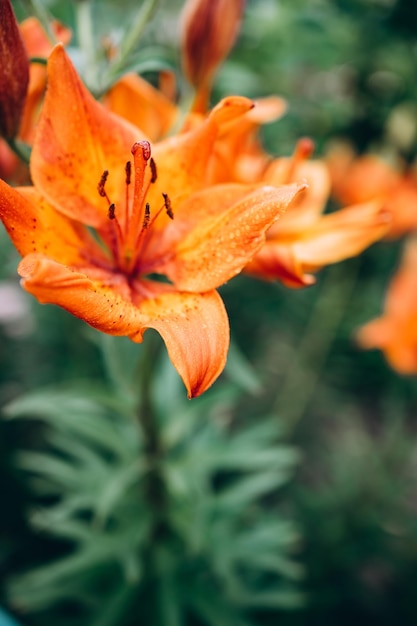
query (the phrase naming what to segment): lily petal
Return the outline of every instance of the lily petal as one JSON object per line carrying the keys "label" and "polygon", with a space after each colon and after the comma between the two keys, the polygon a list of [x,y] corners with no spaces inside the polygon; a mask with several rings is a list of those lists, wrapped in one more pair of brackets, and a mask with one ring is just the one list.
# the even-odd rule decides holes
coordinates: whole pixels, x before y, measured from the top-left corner
{"label": "lily petal", "polygon": [[387,361],[393,369],[402,374],[417,374],[417,352],[416,348],[417,344],[417,315],[413,312],[409,319],[397,320],[386,315],[371,321],[360,328],[355,334],[355,338],[359,346],[364,349],[378,349],[382,350]]}
{"label": "lily petal", "polygon": [[[100,258],[101,252],[98,246],[94,244],[93,240],[88,241],[76,224],[63,215],[59,214],[33,187],[24,187],[16,189],[10,187],[0,180],[0,216],[16,248],[22,256],[35,252],[41,253],[49,256],[64,264],[73,265],[85,263],[85,257],[82,252],[87,252],[90,245],[93,257]],[[59,239],[55,234],[59,232]]]}
{"label": "lily petal", "polygon": [[[324,215],[313,225],[305,229],[301,225],[299,230],[288,231],[284,228],[282,238],[277,224],[269,230],[267,242],[245,269],[246,272],[259,278],[270,280],[276,279],[291,287],[299,287],[313,284],[316,280],[312,274],[327,265],[355,256],[367,247],[384,236],[390,225],[390,214],[381,208],[380,204],[375,202],[345,208],[335,213]],[[290,212],[281,219],[283,226]]]}
{"label": "lily petal", "polygon": [[164,293],[154,300],[146,300],[140,306],[142,315],[147,316],[146,327],[155,329],[162,337],[166,345],[170,359],[180,375],[187,389],[189,398],[196,397],[209,388],[223,370],[226,362],[229,345],[229,324],[227,314],[222,299],[215,290],[201,294],[170,292]]}
{"label": "lily petal", "polygon": [[223,214],[234,204],[260,187],[260,185],[244,185],[236,183],[214,185],[191,194],[188,198],[176,205],[174,219],[169,221],[164,229],[156,232],[156,236],[152,233],[143,255],[143,262],[145,266],[149,263],[155,268],[159,264],[158,259],[171,258],[174,247],[182,238],[204,221],[211,217]]}
{"label": "lily petal", "polygon": [[[166,344],[172,362],[182,378],[187,389],[189,397],[195,397],[204,392],[214,381],[224,368],[229,344],[229,328],[227,315],[221,297],[214,291],[204,294],[191,294],[174,292],[171,286],[160,283],[150,283],[149,297],[127,291],[127,282],[116,287],[99,280],[93,280],[84,273],[72,270],[40,254],[30,254],[23,259],[18,268],[23,287],[41,302],[60,306],[102,332],[114,335],[128,335],[133,341],[142,342],[145,328],[153,328],[160,333]],[[133,296],[133,301],[129,300],[129,295]]]}
{"label": "lily petal", "polygon": [[277,220],[302,186],[288,185],[279,187],[262,187],[236,203],[220,216],[211,217],[198,226],[178,244],[173,257],[164,267],[164,271],[179,289],[190,291],[209,291],[221,285],[241,271],[259,249],[265,241],[267,229]]}
{"label": "lily petal", "polygon": [[288,287],[295,288],[307,287],[317,282],[314,276],[305,272],[302,264],[297,257],[293,245],[285,244],[280,244],[273,240],[267,241],[261,249],[249,263],[245,267],[244,272],[260,279],[273,281],[278,280]]}
{"label": "lily petal", "polygon": [[105,106],[144,131],[151,141],[159,140],[166,134],[174,122],[177,112],[175,105],[158,90],[137,74],[128,74],[118,81],[109,91],[106,95],[104,101]]}
{"label": "lily petal", "polygon": [[97,185],[105,169],[110,172],[106,186],[106,190],[112,202],[116,203],[125,196],[125,174],[124,165],[131,155],[130,150],[134,142],[142,138],[138,129],[108,111],[90,95],[78,76],[63,47],[59,44],[53,49],[48,62],[48,87],[32,151],[31,172],[35,186],[50,202],[66,215],[88,225],[99,227],[107,223],[107,206],[97,191]]}
{"label": "lily petal", "polygon": [[109,334],[132,336],[133,340],[139,332],[139,342],[143,326],[143,319],[138,309],[126,298],[121,295],[123,285],[117,289],[112,285],[107,284],[103,281],[93,280],[85,273],[72,269],[41,254],[29,254],[23,258],[18,267],[18,272],[22,279],[21,283],[23,287],[43,304],[57,304],[74,315],[82,319],[95,328]]}
{"label": "lily petal", "polygon": [[337,262],[357,255],[370,245],[384,236],[390,227],[391,215],[387,210],[382,210],[380,202],[372,202],[364,204],[352,206],[324,216],[313,226],[305,231],[294,243],[294,252],[306,271],[315,271],[328,264]]}
{"label": "lily petal", "polygon": [[[149,190],[147,198],[152,208],[161,204],[162,193],[167,193],[172,201],[174,213],[176,206],[191,194],[205,186],[209,181],[209,163],[212,156],[214,143],[223,126],[232,120],[244,115],[253,107],[252,101],[243,97],[235,96],[223,99],[210,113],[206,119],[190,130],[155,144],[152,151],[154,159],[161,174]],[[167,220],[158,218],[157,229],[165,227]]]}
{"label": "lily petal", "polygon": [[293,160],[289,158],[279,158],[272,161],[262,177],[263,183],[277,185],[292,182],[306,181],[308,185],[302,194],[298,195],[287,211],[285,219],[279,225],[280,237],[289,236],[303,228],[307,228],[316,222],[326,206],[330,191],[330,176],[326,164],[321,161],[302,161],[293,165]]}
{"label": "lily petal", "polygon": [[379,318],[372,320],[360,328],[356,333],[356,338],[359,345],[364,349],[377,348],[381,349],[390,365],[401,374],[417,374],[417,368],[417,239],[413,237],[407,241],[401,265],[393,277],[388,288],[385,300],[385,310],[383,315]]}

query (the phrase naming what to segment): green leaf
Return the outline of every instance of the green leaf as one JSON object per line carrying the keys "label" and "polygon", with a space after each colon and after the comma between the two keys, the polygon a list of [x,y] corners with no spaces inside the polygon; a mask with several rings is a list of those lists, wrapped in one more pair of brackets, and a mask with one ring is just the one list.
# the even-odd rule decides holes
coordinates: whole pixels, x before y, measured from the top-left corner
{"label": "green leaf", "polygon": [[262,383],[255,369],[240,349],[235,341],[232,340],[230,344],[225,372],[228,378],[240,387],[244,391],[253,395],[259,394],[262,390]]}
{"label": "green leaf", "polygon": [[216,503],[219,508],[226,509],[240,508],[248,505],[280,487],[288,481],[291,475],[289,471],[281,470],[277,472],[265,472],[254,474],[239,480],[233,486],[223,489],[221,493],[217,496]]}

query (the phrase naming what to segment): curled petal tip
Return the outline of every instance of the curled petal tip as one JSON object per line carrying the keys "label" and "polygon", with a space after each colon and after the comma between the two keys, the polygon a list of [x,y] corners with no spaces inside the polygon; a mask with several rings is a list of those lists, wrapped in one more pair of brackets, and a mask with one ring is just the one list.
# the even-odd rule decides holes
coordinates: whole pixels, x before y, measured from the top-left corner
{"label": "curled petal tip", "polygon": [[62,55],[66,56],[66,54],[65,49],[63,43],[59,42],[54,45],[49,55],[48,60],[48,65],[51,61],[53,62],[55,58],[55,57],[59,57]]}

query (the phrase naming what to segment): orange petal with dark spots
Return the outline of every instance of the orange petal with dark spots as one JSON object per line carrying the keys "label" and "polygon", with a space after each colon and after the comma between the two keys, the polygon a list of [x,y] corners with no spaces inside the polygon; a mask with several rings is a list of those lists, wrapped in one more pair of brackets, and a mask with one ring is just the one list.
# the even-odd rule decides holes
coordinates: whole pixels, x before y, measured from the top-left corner
{"label": "orange petal with dark spots", "polygon": [[[147,198],[152,208],[160,206],[162,193],[168,193],[173,205],[174,212],[179,203],[196,191],[211,183],[209,166],[216,140],[224,124],[245,115],[253,106],[252,101],[244,97],[235,96],[224,99],[215,107],[204,121],[189,131],[171,137],[154,145],[152,149],[152,153],[158,168],[158,177],[156,183],[150,187]],[[157,228],[165,227],[167,220],[158,220]]]}
{"label": "orange petal with dark spots", "polygon": [[229,326],[227,314],[222,300],[216,291],[212,291],[200,294],[170,292],[162,293],[157,299],[144,301],[141,305],[141,313],[147,316],[146,327],[157,330],[165,342],[170,359],[180,375],[187,389],[189,398],[197,397],[209,388],[223,370],[225,365],[229,346]]}
{"label": "orange petal with dark spots", "polygon": [[90,226],[101,227],[107,222],[107,205],[97,192],[97,185],[105,169],[110,171],[106,189],[113,203],[124,201],[125,185],[124,165],[130,156],[130,149],[134,142],[142,138],[136,128],[112,114],[93,98],[82,83],[63,47],[57,44],[48,59],[48,87],[33,148],[31,162],[31,173],[35,186],[51,203],[68,216]]}
{"label": "orange petal with dark spots", "polygon": [[19,252],[23,256],[33,252],[37,252],[50,256],[59,262],[70,265],[84,263],[86,262],[83,253],[95,256],[97,260],[101,258],[101,251],[93,241],[86,238],[86,234],[81,231],[77,225],[65,216],[60,214],[32,187],[24,187],[16,189],[10,187],[0,180],[0,215],[12,241]]}
{"label": "orange petal with dark spots", "polygon": [[175,250],[175,255],[164,267],[165,272],[178,288],[193,291],[208,291],[221,285],[240,272],[265,242],[267,229],[280,217],[296,194],[303,187],[295,185],[276,187],[262,187],[251,193],[232,205],[229,209],[220,215],[211,217],[203,221],[179,242]]}
{"label": "orange petal with dark spots", "polygon": [[160,283],[150,283],[149,292],[150,298],[126,291],[128,281],[116,288],[102,280],[94,280],[85,273],[71,269],[40,254],[30,254],[21,261],[18,270],[22,278],[22,286],[42,303],[56,304],[100,331],[113,335],[128,335],[133,341],[142,342],[145,328],[153,328],[159,332],[166,344],[171,361],[184,381],[189,397],[198,396],[210,386],[224,369],[229,344],[229,326],[226,312],[220,296],[214,291],[203,294],[178,293],[171,286]]}

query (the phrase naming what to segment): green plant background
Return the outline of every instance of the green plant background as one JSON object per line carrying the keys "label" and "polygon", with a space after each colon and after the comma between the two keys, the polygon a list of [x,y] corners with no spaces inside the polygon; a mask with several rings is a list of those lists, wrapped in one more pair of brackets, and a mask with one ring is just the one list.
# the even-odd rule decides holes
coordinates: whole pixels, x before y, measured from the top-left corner
{"label": "green plant background", "polygon": [[[1,431],[0,603],[21,625],[156,626],[251,626],[281,624],[285,626],[417,624],[415,577],[417,573],[417,455],[415,413],[417,394],[415,378],[395,375],[378,352],[360,353],[352,338],[355,328],[380,313],[387,283],[399,260],[403,242],[377,243],[359,257],[321,271],[315,286],[298,292],[241,276],[221,289],[232,327],[233,347],[224,376],[201,398],[189,402],[155,335],[147,333],[143,346],[103,337],[59,309],[41,306],[22,291],[24,313],[0,324],[0,400],[4,407]],[[300,135],[314,138],[320,156],[334,138],[349,138],[359,151],[380,150],[413,162],[416,153],[417,95],[417,7],[412,0],[249,0],[240,38],[217,77],[213,101],[230,92],[256,97],[273,93],[286,97],[289,107],[285,118],[262,129],[265,144],[272,155],[289,155]],[[165,1],[145,32],[136,62],[149,81],[155,78],[151,61],[178,68],[178,3]],[[95,1],[97,40],[117,24],[117,32],[126,29],[137,2]],[[17,257],[4,232],[0,232],[1,286],[16,287]],[[75,2],[48,2],[48,10],[75,28]],[[153,417],[156,434],[134,418],[138,411]],[[15,2],[17,16],[24,17],[27,4]]]}

